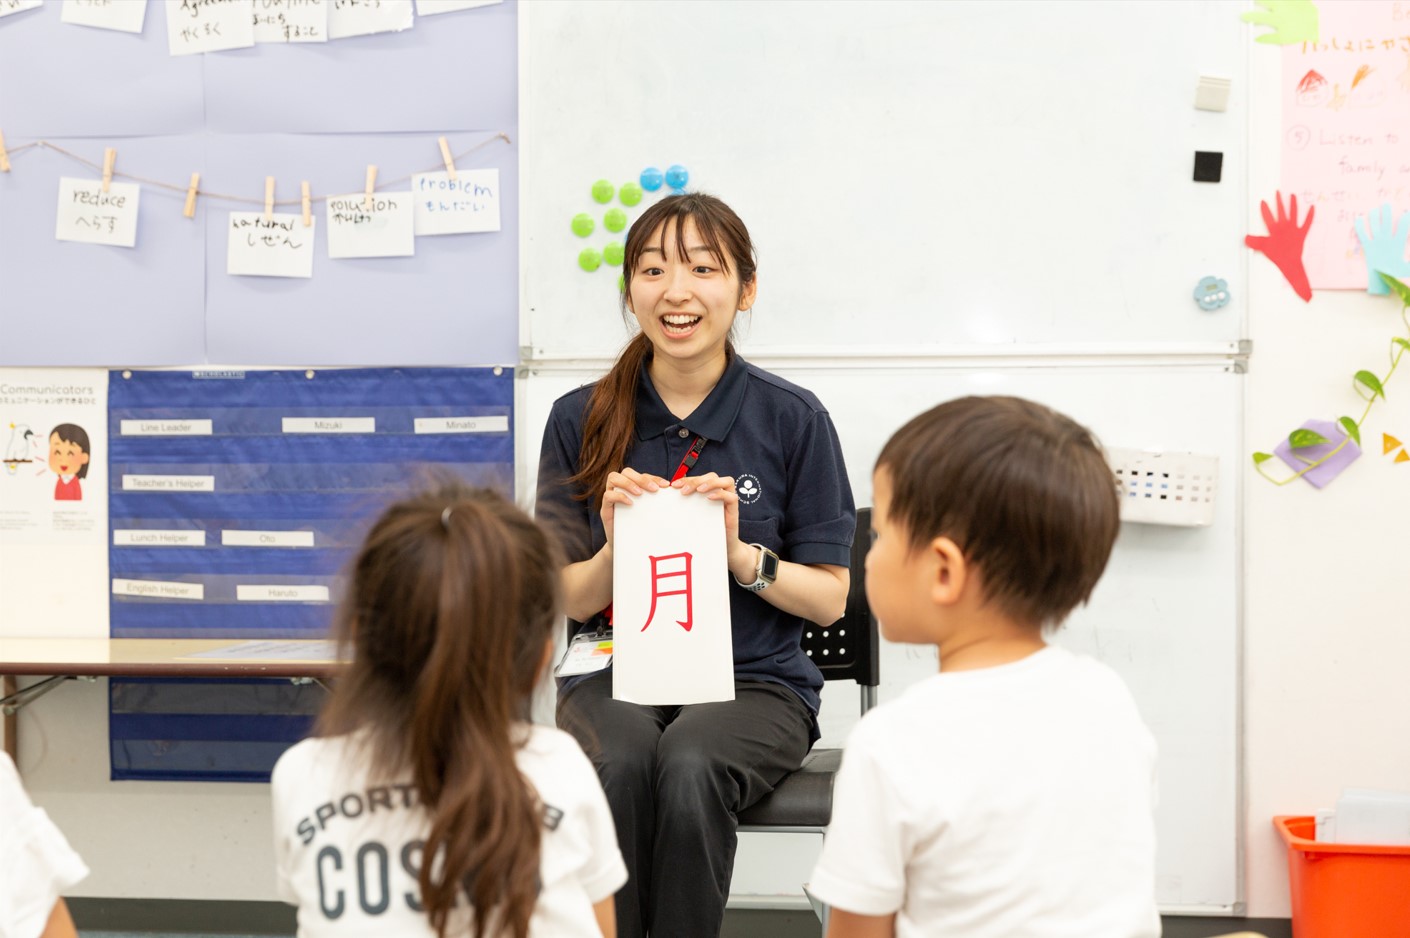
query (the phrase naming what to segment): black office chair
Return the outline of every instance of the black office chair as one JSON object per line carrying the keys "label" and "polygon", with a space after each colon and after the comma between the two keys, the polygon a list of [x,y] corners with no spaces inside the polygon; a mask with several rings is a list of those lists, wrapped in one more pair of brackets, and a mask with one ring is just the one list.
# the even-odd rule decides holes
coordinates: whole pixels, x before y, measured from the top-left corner
{"label": "black office chair", "polygon": [[[878,628],[866,598],[864,562],[870,543],[870,507],[857,511],[857,526],[851,553],[849,593],[844,617],[826,627],[807,624],[801,645],[822,672],[825,680],[856,680],[860,691],[860,710],[863,715],[876,705],[879,680]],[[784,778],[774,791],[738,815],[739,831],[823,832],[831,818],[833,780],[840,766],[842,749],[815,749],[806,756],[800,768]]]}

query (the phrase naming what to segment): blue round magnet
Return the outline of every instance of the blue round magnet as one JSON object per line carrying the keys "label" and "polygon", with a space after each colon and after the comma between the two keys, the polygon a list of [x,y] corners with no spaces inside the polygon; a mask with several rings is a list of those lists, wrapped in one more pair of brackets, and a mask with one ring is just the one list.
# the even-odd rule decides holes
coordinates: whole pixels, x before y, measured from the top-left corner
{"label": "blue round magnet", "polygon": [[1211,311],[1226,306],[1231,299],[1226,280],[1210,276],[1206,276],[1200,280],[1193,292],[1193,298],[1202,310]]}
{"label": "blue round magnet", "polygon": [[668,168],[665,175],[665,183],[677,192],[682,191],[688,183],[689,177],[688,169],[678,163]]}
{"label": "blue round magnet", "polygon": [[648,167],[641,172],[639,179],[642,188],[647,191],[654,192],[660,189],[665,180],[665,176],[658,168],[652,167]]}

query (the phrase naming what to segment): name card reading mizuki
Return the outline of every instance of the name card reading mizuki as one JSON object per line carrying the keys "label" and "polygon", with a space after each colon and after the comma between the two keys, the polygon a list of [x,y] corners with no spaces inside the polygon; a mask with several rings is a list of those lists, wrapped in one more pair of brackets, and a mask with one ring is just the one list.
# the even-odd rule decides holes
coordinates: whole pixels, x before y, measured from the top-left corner
{"label": "name card reading mizuki", "polygon": [[413,27],[413,13],[412,0],[335,0],[329,12],[329,37],[335,39],[385,32],[401,31]]}
{"label": "name card reading mizuki", "polygon": [[274,213],[267,222],[260,212],[230,212],[228,229],[227,273],[232,275],[312,278],[316,218],[308,228],[304,226],[301,215]]}
{"label": "name card reading mizuki", "polygon": [[256,0],[254,11],[254,38],[257,43],[287,43],[326,42],[329,37],[329,8],[335,0]]}
{"label": "name card reading mizuki", "polygon": [[140,189],[137,184],[112,182],[108,193],[103,193],[101,181],[60,177],[56,233],[58,240],[131,247],[135,247]]}
{"label": "name card reading mizuki", "polygon": [[328,257],[338,259],[412,256],[415,252],[415,245],[410,195],[403,193],[374,194],[369,203],[363,193],[328,197],[326,208],[328,231]]}
{"label": "name card reading mizuki", "polygon": [[375,433],[375,417],[285,417],[281,419],[282,432],[291,434],[298,433]]}
{"label": "name card reading mizuki", "polygon": [[64,23],[135,33],[142,33],[147,3],[128,0],[63,0],[59,19]]}
{"label": "name card reading mizuki", "polygon": [[454,182],[445,171],[416,174],[412,176],[412,194],[415,212],[415,235],[420,236],[500,231],[501,227],[499,173],[497,169],[458,171]]}
{"label": "name card reading mizuki", "polygon": [[254,0],[166,0],[169,51],[172,56],[250,47],[254,45]]}

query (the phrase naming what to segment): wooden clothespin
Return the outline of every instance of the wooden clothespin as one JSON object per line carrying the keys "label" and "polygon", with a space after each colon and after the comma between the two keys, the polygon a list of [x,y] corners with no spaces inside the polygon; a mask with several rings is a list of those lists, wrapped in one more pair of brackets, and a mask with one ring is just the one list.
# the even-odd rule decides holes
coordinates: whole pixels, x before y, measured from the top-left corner
{"label": "wooden clothespin", "polygon": [[187,218],[194,218],[195,210],[200,174],[194,171],[191,176],[186,196],[183,214]]}
{"label": "wooden clothespin", "polygon": [[301,183],[302,209],[303,226],[307,227],[312,227],[310,185],[306,180]]}
{"label": "wooden clothespin", "polygon": [[265,185],[264,221],[268,222],[272,221],[274,202],[275,177],[267,175]]}
{"label": "wooden clothespin", "polygon": [[370,164],[367,169],[365,189],[364,208],[367,211],[371,211],[373,207],[373,194],[377,172],[377,168],[375,164]]}
{"label": "wooden clothespin", "polygon": [[457,181],[457,176],[453,158],[451,154],[446,136],[440,136],[438,140],[439,147],[446,167],[446,171],[451,181]]}
{"label": "wooden clothespin", "polygon": [[109,147],[105,148],[103,173],[101,186],[102,192],[107,193],[109,192],[115,164],[116,154],[115,148]]}
{"label": "wooden clothespin", "polygon": [[4,140],[3,132],[0,132],[0,172],[10,172],[11,168],[8,157]]}

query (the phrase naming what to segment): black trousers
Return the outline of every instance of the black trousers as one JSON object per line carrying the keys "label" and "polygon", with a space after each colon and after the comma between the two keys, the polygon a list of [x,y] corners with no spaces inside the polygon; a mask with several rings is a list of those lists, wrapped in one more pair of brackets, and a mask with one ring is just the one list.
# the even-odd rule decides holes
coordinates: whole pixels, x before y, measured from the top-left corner
{"label": "black trousers", "polygon": [[799,766],[809,747],[811,716],[805,704],[787,687],[766,682],[737,681],[735,701],[679,706],[646,706],[612,700],[612,673],[605,671],[589,677],[559,697],[557,719],[560,727],[574,736],[595,765],[609,802],[630,880],[615,896],[618,938],[717,938],[721,928],[737,844],[737,813],[765,796],[787,774]]}

